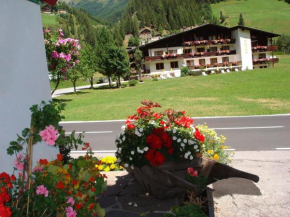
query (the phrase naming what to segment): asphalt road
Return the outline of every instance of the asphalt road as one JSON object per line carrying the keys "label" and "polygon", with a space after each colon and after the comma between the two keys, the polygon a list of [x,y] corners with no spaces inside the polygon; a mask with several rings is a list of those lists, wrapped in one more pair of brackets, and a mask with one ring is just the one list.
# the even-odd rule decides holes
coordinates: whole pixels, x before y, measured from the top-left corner
{"label": "asphalt road", "polygon": [[[251,151],[274,150],[290,150],[290,114],[288,115],[256,116],[238,117],[225,117],[203,118],[194,118],[194,124],[196,125],[205,123],[211,128],[213,128],[217,131],[218,135],[224,135],[227,139],[225,145],[229,146],[236,151]],[[81,132],[85,131],[85,136],[84,141],[89,142],[94,152],[106,153],[115,152],[116,148],[115,144],[115,140],[121,131],[121,126],[124,125],[124,120],[119,120],[117,121],[101,121],[79,122],[61,122],[61,124],[68,133],[74,130],[77,132]]]}

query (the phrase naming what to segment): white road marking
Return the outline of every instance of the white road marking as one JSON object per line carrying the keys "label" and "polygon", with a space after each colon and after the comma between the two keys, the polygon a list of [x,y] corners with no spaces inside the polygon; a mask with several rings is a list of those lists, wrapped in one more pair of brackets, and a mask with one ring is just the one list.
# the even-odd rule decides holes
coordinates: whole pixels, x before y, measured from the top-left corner
{"label": "white road marking", "polygon": [[[114,131],[86,131],[88,132],[85,131],[83,132],[74,132],[77,134],[83,133],[88,134],[100,134],[107,133],[111,133]],[[70,134],[73,132],[65,132],[65,134]]]}
{"label": "white road marking", "polygon": [[[114,153],[118,150],[99,150],[97,151],[91,151],[94,153]],[[71,151],[71,153],[87,153],[87,151]]]}
{"label": "white road marking", "polygon": [[230,151],[235,151],[237,149],[225,149],[223,150]]}
{"label": "white road marking", "polygon": [[276,150],[290,150],[290,148],[276,148]]}
{"label": "white road marking", "polygon": [[[290,114],[275,114],[273,115],[258,115],[240,116],[221,116],[203,117],[191,117],[194,119],[212,119],[229,118],[247,118],[264,117],[268,117],[285,116],[290,116]],[[124,122],[127,120],[104,120],[100,121],[66,121],[60,122],[60,124],[64,124],[79,123],[94,123],[111,122]]]}
{"label": "white road marking", "polygon": [[271,129],[278,128],[282,128],[285,126],[266,126],[262,127],[263,126],[259,127],[240,127],[224,128],[212,128],[210,129],[219,130],[233,130],[248,129]]}

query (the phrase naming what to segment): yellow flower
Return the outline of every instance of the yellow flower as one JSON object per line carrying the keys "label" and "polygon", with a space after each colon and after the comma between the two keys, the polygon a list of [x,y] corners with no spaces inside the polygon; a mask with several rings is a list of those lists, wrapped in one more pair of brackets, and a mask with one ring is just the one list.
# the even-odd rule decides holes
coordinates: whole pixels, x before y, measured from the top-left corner
{"label": "yellow flower", "polygon": [[111,170],[114,170],[116,168],[115,164],[111,164],[110,167]]}
{"label": "yellow flower", "polygon": [[120,165],[119,169],[122,170],[124,169],[124,167]]}
{"label": "yellow flower", "polygon": [[207,153],[209,154],[213,154],[214,153],[213,150],[208,150]]}
{"label": "yellow flower", "polygon": [[215,154],[213,158],[213,159],[218,161],[219,159],[219,155],[217,154]]}
{"label": "yellow flower", "polygon": [[110,167],[108,166],[103,170],[107,172],[110,171]]}
{"label": "yellow flower", "polygon": [[104,168],[104,166],[103,165],[99,165],[98,168],[101,172]]}

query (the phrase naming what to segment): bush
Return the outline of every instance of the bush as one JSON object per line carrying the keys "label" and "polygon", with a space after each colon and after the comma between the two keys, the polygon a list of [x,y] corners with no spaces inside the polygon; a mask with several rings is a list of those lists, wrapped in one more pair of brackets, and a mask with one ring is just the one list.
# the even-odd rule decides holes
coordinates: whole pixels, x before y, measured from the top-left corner
{"label": "bush", "polygon": [[187,74],[187,75],[192,76],[198,76],[202,74],[202,72],[200,71],[189,71]]}
{"label": "bush", "polygon": [[188,73],[189,72],[189,68],[188,67],[185,67],[181,68],[181,77],[185,77]]}
{"label": "bush", "polygon": [[138,82],[137,80],[133,79],[128,82],[129,84],[129,86],[136,86]]}
{"label": "bush", "polygon": [[98,84],[104,83],[104,79],[102,78],[101,78],[97,81],[97,85]]}

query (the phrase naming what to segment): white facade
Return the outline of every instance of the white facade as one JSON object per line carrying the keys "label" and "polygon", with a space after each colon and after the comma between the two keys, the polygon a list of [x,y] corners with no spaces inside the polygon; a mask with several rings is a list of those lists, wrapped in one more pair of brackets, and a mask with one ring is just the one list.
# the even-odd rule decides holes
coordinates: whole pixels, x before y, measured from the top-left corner
{"label": "white facade", "polygon": [[[268,35],[265,40],[264,34],[273,34],[245,27],[232,28],[230,31],[230,36],[228,36],[229,29],[224,28],[226,32],[223,37],[221,32],[223,27],[217,27],[222,29],[216,36],[214,31],[211,36],[208,37],[209,41],[199,44],[194,43],[186,44],[184,40],[180,42],[181,46],[174,46],[158,47],[155,42],[154,48],[150,48],[147,50],[148,56],[145,60],[145,67],[146,71],[150,70],[150,74],[172,74],[176,72],[180,73],[182,67],[187,66],[192,70],[201,70],[205,71],[210,70],[216,70],[219,68],[224,68],[233,70],[233,68],[238,68],[238,70],[250,70],[254,68],[261,68],[274,66],[270,63],[272,58],[271,51],[266,47],[270,45]],[[251,31],[255,31],[256,34],[262,34],[263,38],[263,42],[265,45],[265,50],[259,50],[252,53],[252,38]],[[192,40],[197,39],[201,40],[202,37],[198,37],[196,32],[191,35]],[[164,43],[159,44],[168,44],[172,40],[176,41],[177,39],[173,36]],[[255,60],[266,59],[265,62],[254,65]],[[224,38],[224,42],[214,42],[214,40],[219,40]],[[231,37],[230,41],[226,41],[227,37]],[[196,53],[204,52],[203,56]],[[277,37],[275,34],[270,37]],[[201,33],[203,27],[201,27]]]}
{"label": "white facade", "polygon": [[[15,156],[7,155],[6,149],[8,148],[9,142],[17,139],[17,134],[21,135],[21,131],[25,128],[30,126],[30,117],[31,113],[29,109],[33,104],[39,104],[42,100],[46,101],[51,100],[47,66],[43,39],[41,15],[40,10],[40,6],[27,0],[1,0],[0,15],[0,70],[1,74],[0,85],[0,117],[1,129],[0,133],[1,137],[0,168],[0,173],[5,171],[11,173],[13,168],[13,163]],[[49,160],[56,157],[58,150],[45,144],[36,144],[34,147],[34,162],[41,158],[45,158]]]}

